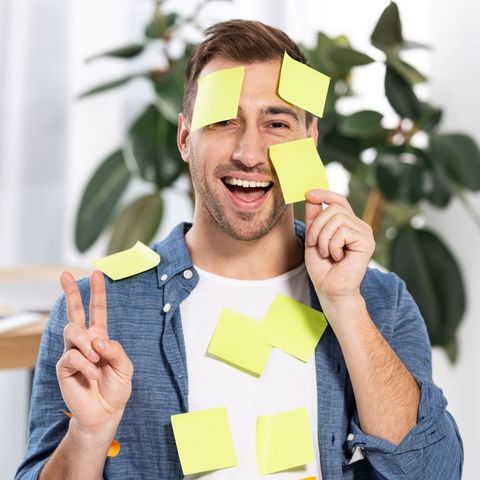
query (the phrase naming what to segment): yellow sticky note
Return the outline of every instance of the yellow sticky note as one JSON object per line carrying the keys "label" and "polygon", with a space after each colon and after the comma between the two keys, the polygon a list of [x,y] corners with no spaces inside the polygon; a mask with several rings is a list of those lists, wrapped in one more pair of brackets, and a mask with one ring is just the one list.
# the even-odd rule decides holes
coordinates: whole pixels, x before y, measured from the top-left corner
{"label": "yellow sticky note", "polygon": [[202,410],[171,416],[171,420],[178,452],[183,472],[186,475],[236,466],[237,461],[229,426],[226,407]]}
{"label": "yellow sticky note", "polygon": [[302,408],[271,415],[258,417],[256,428],[256,448],[258,469],[260,474],[265,475],[308,464],[314,461],[314,453],[308,412],[306,408]]}
{"label": "yellow sticky note", "polygon": [[324,108],[329,86],[330,78],[326,75],[313,69],[305,64],[293,59],[285,51],[282,64],[278,89],[279,96],[284,100],[305,110],[319,117],[323,117]]}
{"label": "yellow sticky note", "polygon": [[259,332],[260,322],[247,316],[233,310],[226,308],[223,309],[208,348],[208,352],[233,365],[258,376],[262,374],[266,365],[272,347],[259,337]]}
{"label": "yellow sticky note", "polygon": [[93,266],[104,273],[113,280],[118,280],[138,274],[155,267],[160,263],[160,255],[138,240],[134,247],[99,259],[92,262]]}
{"label": "yellow sticky note", "polygon": [[324,314],[287,296],[279,293],[275,298],[261,322],[261,335],[264,340],[270,344],[303,361],[308,362],[314,351],[321,337],[327,326],[327,322]]}
{"label": "yellow sticky note", "polygon": [[288,204],[305,200],[305,196],[307,191],[315,189],[329,189],[328,181],[325,168],[321,160],[312,137],[308,138],[271,145],[269,149],[270,156],[278,177],[284,198],[285,203]]}
{"label": "yellow sticky note", "polygon": [[218,70],[199,78],[196,98],[192,118],[191,132],[207,125],[237,117],[238,108],[243,81],[245,68],[242,66]]}

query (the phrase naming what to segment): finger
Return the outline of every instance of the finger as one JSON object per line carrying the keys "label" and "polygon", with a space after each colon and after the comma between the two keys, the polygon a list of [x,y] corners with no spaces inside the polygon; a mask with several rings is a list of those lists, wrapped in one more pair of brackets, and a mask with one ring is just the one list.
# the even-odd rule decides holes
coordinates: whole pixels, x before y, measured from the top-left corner
{"label": "finger", "polygon": [[107,330],[107,321],[106,298],[105,282],[103,275],[100,271],[94,271],[90,277],[90,287],[91,291],[90,304],[90,326],[96,326]]}
{"label": "finger", "polygon": [[91,362],[77,349],[70,349],[61,357],[57,364],[57,375],[60,380],[74,375],[78,372],[82,373],[87,378],[93,380],[98,379],[98,368]]}
{"label": "finger", "polygon": [[85,326],[85,313],[80,293],[76,282],[73,276],[70,272],[63,272],[60,277],[60,282],[65,295],[67,306],[67,313],[69,321],[81,326]]}
{"label": "finger", "polygon": [[91,361],[97,363],[100,359],[99,354],[95,352],[92,347],[91,340],[85,328],[83,328],[76,324],[72,323],[68,323],[64,329],[64,339],[65,351],[74,348],[78,349],[83,355]]}
{"label": "finger", "polygon": [[305,209],[305,223],[307,231],[307,239],[308,237],[308,232],[312,224],[315,220],[315,219],[319,217],[323,210],[323,204],[318,204],[307,201],[306,200]]}
{"label": "finger", "polygon": [[335,231],[328,245],[329,255],[337,262],[343,259],[345,255],[345,249],[353,251],[356,250],[355,244],[360,244],[361,240],[361,233],[357,231],[350,226],[342,225]]}
{"label": "finger", "polygon": [[131,361],[128,357],[125,351],[119,342],[113,340],[109,340],[98,338],[94,338],[92,342],[93,347],[103,360],[106,360],[112,367],[116,371],[130,378],[133,376],[133,365]]}
{"label": "finger", "polygon": [[352,211],[353,210],[345,196],[328,190],[316,189],[318,190],[311,190],[307,192],[306,197],[307,201],[316,204],[320,204],[324,203],[328,204],[332,204],[336,203]]}
{"label": "finger", "polygon": [[324,226],[334,215],[344,213],[351,213],[350,211],[339,205],[333,204],[318,214],[316,218],[312,220],[308,228],[307,233],[307,246],[315,246],[318,242],[318,237],[321,230]]}

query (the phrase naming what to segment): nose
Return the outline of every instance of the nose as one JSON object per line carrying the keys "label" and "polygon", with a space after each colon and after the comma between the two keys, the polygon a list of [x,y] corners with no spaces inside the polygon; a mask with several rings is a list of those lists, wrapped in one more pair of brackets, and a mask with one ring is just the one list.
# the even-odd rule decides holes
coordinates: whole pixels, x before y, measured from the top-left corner
{"label": "nose", "polygon": [[232,155],[232,160],[236,165],[238,167],[244,169],[253,169],[257,167],[265,165],[268,161],[267,149],[263,141],[261,134],[255,125],[245,125],[239,133],[236,145]]}

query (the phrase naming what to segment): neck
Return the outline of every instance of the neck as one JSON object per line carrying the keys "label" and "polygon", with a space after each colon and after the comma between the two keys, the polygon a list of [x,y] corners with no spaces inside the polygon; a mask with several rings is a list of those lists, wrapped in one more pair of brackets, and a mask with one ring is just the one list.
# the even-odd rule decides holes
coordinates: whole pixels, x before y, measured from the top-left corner
{"label": "neck", "polygon": [[221,230],[215,222],[196,221],[194,216],[193,226],[186,234],[186,243],[194,264],[203,270],[229,278],[251,280],[268,279],[282,274],[294,269],[304,261],[304,248],[301,241],[295,233],[293,213],[288,209],[268,234],[258,240],[244,241],[233,238]]}

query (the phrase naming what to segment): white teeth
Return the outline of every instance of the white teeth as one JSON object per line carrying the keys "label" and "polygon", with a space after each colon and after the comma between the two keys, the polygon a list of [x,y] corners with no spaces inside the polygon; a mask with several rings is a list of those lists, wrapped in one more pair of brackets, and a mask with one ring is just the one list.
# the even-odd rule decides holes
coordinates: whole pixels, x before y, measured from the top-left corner
{"label": "white teeth", "polygon": [[269,186],[270,182],[249,181],[235,178],[228,177],[224,180],[226,184],[237,186],[241,186],[245,188],[265,188]]}

